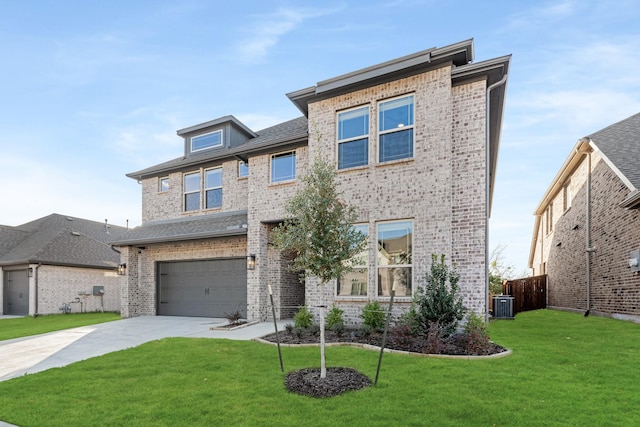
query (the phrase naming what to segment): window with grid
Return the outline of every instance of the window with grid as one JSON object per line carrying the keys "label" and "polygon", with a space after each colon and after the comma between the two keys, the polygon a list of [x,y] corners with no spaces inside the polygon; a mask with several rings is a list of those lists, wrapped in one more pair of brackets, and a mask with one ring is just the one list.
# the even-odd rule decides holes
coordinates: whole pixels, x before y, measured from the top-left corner
{"label": "window with grid", "polygon": [[183,178],[184,180],[183,187],[184,185],[184,210],[189,211],[200,210],[200,172],[186,173]]}
{"label": "window with grid", "polygon": [[337,131],[338,139],[338,169],[343,169],[361,166],[368,164],[369,126],[369,107],[367,106],[338,113],[338,127]]}
{"label": "window with grid", "polygon": [[205,199],[206,209],[218,208],[222,208],[222,167],[205,170]]}
{"label": "window with grid", "polygon": [[378,105],[379,158],[379,162],[385,162],[413,157],[414,145],[414,96],[410,95],[381,102]]}
{"label": "window with grid", "polygon": [[[353,270],[346,274],[337,281],[336,295],[345,297],[348,296],[366,296],[368,292],[368,249],[366,245],[360,252],[348,261]],[[354,228],[362,233],[363,235],[368,237],[368,224],[354,225]]]}
{"label": "window with grid", "polygon": [[377,226],[377,260],[378,296],[390,296],[392,289],[395,289],[395,295],[400,297],[412,295],[412,234],[413,225],[412,221],[396,221],[392,222],[379,223]]}

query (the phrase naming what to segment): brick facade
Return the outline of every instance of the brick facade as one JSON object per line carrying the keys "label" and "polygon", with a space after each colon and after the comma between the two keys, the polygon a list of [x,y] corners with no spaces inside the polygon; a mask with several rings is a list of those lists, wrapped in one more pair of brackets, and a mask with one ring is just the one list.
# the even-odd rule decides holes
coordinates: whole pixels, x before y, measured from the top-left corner
{"label": "brick facade", "polygon": [[[379,279],[377,234],[380,224],[396,221],[411,221],[411,261],[412,289],[422,285],[434,254],[445,254],[449,263],[454,263],[461,278],[460,287],[465,306],[480,314],[485,313],[487,231],[488,149],[498,150],[499,124],[491,120],[494,135],[487,137],[487,85],[505,80],[509,61],[506,56],[494,62],[472,64],[472,43],[466,41],[438,51],[424,52],[360,71],[367,75],[379,73],[379,78],[354,85],[358,71],[324,83],[332,88],[310,95],[307,89],[288,95],[308,119],[308,134],[292,133],[292,140],[270,128],[263,135],[259,131],[255,150],[244,153],[240,144],[226,159],[219,156],[195,165],[188,157],[174,160],[170,169],[163,165],[129,175],[142,181],[143,225],[160,221],[173,221],[211,213],[247,211],[246,237],[208,239],[189,243],[152,243],[139,250],[135,247],[123,248],[122,259],[128,266],[127,276],[122,279],[123,317],[156,314],[154,267],[158,261],[255,255],[256,268],[247,272],[247,317],[251,320],[265,320],[272,317],[268,291],[269,284],[273,291],[277,318],[292,317],[298,306],[305,304],[317,313],[317,306],[334,304],[343,309],[347,324],[360,323],[361,310],[369,300],[389,301],[377,291],[397,279]],[[338,171],[338,184],[346,202],[356,207],[360,224],[368,227],[368,262],[366,292],[351,296],[336,296],[336,282],[319,287],[316,279],[308,278],[302,285],[296,274],[288,271],[289,258],[269,244],[271,229],[285,218],[284,205],[301,187],[301,180],[316,155],[337,166],[337,114],[341,111],[365,105],[369,107],[368,160],[366,165]],[[380,102],[413,94],[413,153],[405,159],[381,162],[378,157],[378,110]],[[223,165],[223,205],[221,209],[184,212],[183,174]],[[296,157],[296,180],[275,184],[269,182],[272,155],[292,151]],[[249,177],[237,179],[237,162],[243,155],[248,159]],[[396,298],[395,315],[406,311],[412,299],[410,294]],[[159,193],[159,180],[169,176],[171,190]],[[291,132],[294,121],[282,123],[283,128]],[[275,134],[272,147],[264,142],[271,133]],[[205,129],[207,123],[193,127]],[[505,96],[502,91],[495,99]]]}
{"label": "brick facade", "polygon": [[[71,312],[96,312],[100,311],[115,312],[120,312],[121,303],[120,294],[120,281],[115,271],[111,271],[100,269],[53,266],[46,265],[40,266],[32,265],[34,273],[29,280],[29,290],[30,296],[35,302],[36,294],[38,300],[37,304],[38,314],[44,315],[49,314],[58,314],[63,313],[60,309],[64,303],[71,303]],[[93,286],[104,286],[104,296],[93,296]],[[29,315],[35,315],[35,304],[31,303]]]}
{"label": "brick facade", "polygon": [[[640,249],[640,211],[618,206],[630,193],[626,186],[596,151],[591,156],[591,196],[590,200],[591,246],[594,250],[590,256],[590,308],[592,312],[610,315],[618,314],[630,316],[640,316],[640,275],[631,272],[628,266],[629,255],[634,250]],[[571,198],[570,206],[564,209],[566,191],[559,191],[552,200],[553,220],[552,230],[548,232],[547,215],[545,214],[540,222],[534,255],[534,274],[541,273],[545,262],[548,276],[548,306],[581,311],[587,310],[587,238],[586,234],[588,161],[586,155],[568,179]]]}

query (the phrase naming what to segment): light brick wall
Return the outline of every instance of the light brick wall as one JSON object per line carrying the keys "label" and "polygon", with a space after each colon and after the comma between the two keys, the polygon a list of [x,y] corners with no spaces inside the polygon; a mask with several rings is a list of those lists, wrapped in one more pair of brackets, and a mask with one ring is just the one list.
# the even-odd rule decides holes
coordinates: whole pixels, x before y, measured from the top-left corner
{"label": "light brick wall", "polygon": [[[71,306],[72,312],[95,312],[99,311],[120,312],[121,303],[120,296],[120,281],[116,272],[102,269],[82,268],[54,266],[43,265],[36,270],[37,265],[32,265],[35,274],[30,280],[34,285],[30,287],[31,295],[35,298],[35,282],[37,273],[38,289],[37,293],[38,303],[38,314],[61,314],[60,308],[63,304],[72,302]],[[104,286],[104,297],[92,296],[93,286]],[[30,303],[30,315],[34,315],[35,307]]]}
{"label": "light brick wall", "polygon": [[[249,176],[248,221],[247,254],[256,254],[256,269],[248,272],[248,318],[252,320],[265,320],[271,316],[268,292],[268,284],[272,285],[273,292],[278,295],[276,300],[281,301],[284,297],[282,286],[291,287],[290,280],[278,284],[273,278],[278,275],[274,272],[275,266],[271,265],[268,248],[269,242],[269,230],[273,223],[281,221],[285,216],[284,206],[287,200],[292,197],[301,185],[301,178],[306,174],[308,162],[308,148],[304,146],[295,147],[296,155],[296,180],[291,182],[275,184],[270,184],[270,161],[271,155],[292,150],[282,150],[267,154],[253,156],[250,161]],[[271,260],[281,266],[283,265],[272,256]],[[286,274],[283,270],[280,274]]]}
{"label": "light brick wall", "polygon": [[142,315],[155,315],[157,311],[157,294],[156,267],[158,262],[165,261],[183,261],[222,258],[246,257],[246,236],[233,236],[208,240],[148,245],[145,249],[130,248],[123,248],[122,255],[123,262],[127,262],[127,274],[122,280],[123,317],[134,317]]}
{"label": "light brick wall", "polygon": [[[309,106],[310,138],[310,159],[318,152],[330,162],[336,163],[336,111],[366,105],[370,106],[369,165],[339,172],[338,179],[346,201],[358,208],[360,222],[368,222],[370,240],[376,241],[376,224],[382,221],[412,219],[414,228],[413,243],[413,288],[422,283],[431,263],[431,254],[446,254],[450,262],[454,261],[461,276],[460,285],[466,306],[483,314],[485,301],[485,158],[485,81],[480,81],[451,88],[450,67],[445,67],[429,72],[314,103]],[[377,114],[378,101],[407,94],[415,94],[414,158],[381,164],[377,160]],[[308,281],[306,287],[306,305],[315,306],[334,302],[344,310],[347,323],[360,323],[359,316],[367,299],[380,299],[377,294],[376,249],[370,245],[368,298],[335,298],[335,282],[323,288]],[[411,297],[400,297],[395,304],[399,311],[407,310]]]}
{"label": "light brick wall", "polygon": [[[204,170],[219,166],[221,163],[210,163],[159,177],[146,178],[142,182],[142,219],[143,223],[154,221],[180,218],[218,212],[227,212],[247,209],[248,180],[244,178],[238,178],[238,160],[230,160],[222,163],[223,173],[223,204],[221,209],[201,209],[196,211],[184,212],[183,205],[183,174],[199,171],[201,175],[201,190],[200,197],[202,208],[205,200],[204,185]],[[159,178],[169,176],[170,186],[169,191],[159,193]]]}
{"label": "light brick wall", "polygon": [[[631,251],[640,249],[640,211],[622,208],[617,205],[629,194],[629,190],[595,151],[592,155],[591,221],[591,246],[597,250],[591,254],[590,268],[591,284],[590,299],[592,311],[608,314],[640,315],[640,275],[630,272],[627,263]],[[548,306],[586,311],[586,196],[587,162],[585,158],[570,178],[573,197],[570,209],[554,218],[556,222],[552,236],[547,236],[546,255],[548,270]],[[562,191],[554,200],[554,213],[556,205],[562,213]]]}

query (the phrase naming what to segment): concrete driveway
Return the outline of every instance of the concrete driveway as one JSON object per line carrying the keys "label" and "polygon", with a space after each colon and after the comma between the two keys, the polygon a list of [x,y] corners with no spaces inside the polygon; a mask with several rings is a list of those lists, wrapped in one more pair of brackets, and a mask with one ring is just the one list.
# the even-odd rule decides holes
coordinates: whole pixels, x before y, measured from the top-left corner
{"label": "concrete driveway", "polygon": [[[211,330],[212,327],[217,327],[227,324],[226,319],[164,316],[142,316],[33,336],[4,341],[0,341],[0,381],[59,367],[107,353],[137,346],[146,342],[169,337],[222,338],[240,340],[250,340],[274,332],[273,322],[259,323],[234,330]],[[283,330],[285,324],[292,321],[278,321],[278,329]]]}

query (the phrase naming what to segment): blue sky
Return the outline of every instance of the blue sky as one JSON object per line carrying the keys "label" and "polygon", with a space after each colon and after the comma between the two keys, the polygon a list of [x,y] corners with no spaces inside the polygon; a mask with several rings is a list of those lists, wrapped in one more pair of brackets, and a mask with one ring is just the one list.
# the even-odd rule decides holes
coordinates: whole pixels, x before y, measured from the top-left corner
{"label": "blue sky", "polygon": [[526,270],[534,221],[533,212],[545,190],[578,139],[640,111],[640,4],[636,1],[402,1],[239,1],[233,2],[140,0],[94,2],[84,1],[0,0],[0,225],[18,225],[54,212],[118,224],[140,225],[140,186],[124,174],[181,156],[183,147],[176,130],[232,113],[255,131],[300,115],[285,94],[338,75],[432,47],[440,47],[474,37],[476,62],[512,53],[512,59],[490,230],[490,246],[506,245],[505,262],[520,272]]}

